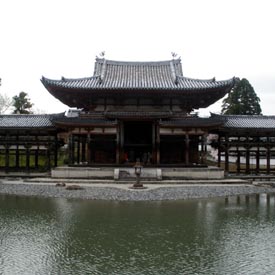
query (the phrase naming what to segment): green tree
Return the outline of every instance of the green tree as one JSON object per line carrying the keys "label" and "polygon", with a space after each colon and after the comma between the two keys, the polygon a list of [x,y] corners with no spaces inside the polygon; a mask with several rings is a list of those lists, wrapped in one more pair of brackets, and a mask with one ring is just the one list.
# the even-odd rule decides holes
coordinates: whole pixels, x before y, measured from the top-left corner
{"label": "green tree", "polygon": [[254,89],[247,79],[243,78],[244,79],[241,79],[224,100],[223,99],[221,112],[222,114],[233,115],[258,115],[262,114],[262,112],[260,104],[260,99],[255,92]]}
{"label": "green tree", "polygon": [[24,92],[20,92],[18,96],[17,95],[13,97],[13,105],[14,109],[13,113],[16,114],[32,114],[31,108],[32,108],[34,104],[32,103],[31,102],[29,98],[28,99],[28,94]]}

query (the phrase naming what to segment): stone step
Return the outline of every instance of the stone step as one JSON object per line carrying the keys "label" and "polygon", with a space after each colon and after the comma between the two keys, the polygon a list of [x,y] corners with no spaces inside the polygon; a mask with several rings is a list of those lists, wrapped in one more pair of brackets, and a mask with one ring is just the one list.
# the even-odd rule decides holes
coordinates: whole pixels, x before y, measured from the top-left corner
{"label": "stone step", "polygon": [[[137,179],[137,175],[135,173],[135,169],[133,168],[117,168],[115,169],[114,170],[114,179],[117,180],[131,180],[135,181]],[[143,180],[162,180],[162,169],[158,168],[142,168],[141,170],[140,179]]]}
{"label": "stone step", "polygon": [[[217,167],[159,167],[153,168],[142,167],[140,176],[141,180],[193,180],[219,180],[224,178],[224,171]],[[72,178],[89,179],[104,179],[127,180],[136,180],[135,168],[131,167],[74,167],[64,166],[52,169],[51,174],[52,178],[63,178],[68,179]]]}

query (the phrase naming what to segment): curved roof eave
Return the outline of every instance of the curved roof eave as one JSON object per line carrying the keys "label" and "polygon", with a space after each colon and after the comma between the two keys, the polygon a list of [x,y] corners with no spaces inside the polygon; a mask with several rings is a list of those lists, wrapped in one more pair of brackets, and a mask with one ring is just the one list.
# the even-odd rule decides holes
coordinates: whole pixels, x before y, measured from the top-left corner
{"label": "curved roof eave", "polygon": [[124,85],[111,85],[111,83],[100,83],[99,78],[100,77],[95,76],[91,77],[82,78],[74,79],[67,79],[63,78],[60,80],[54,80],[42,77],[41,81],[47,90],[59,89],[74,90],[89,90],[89,92],[97,91],[102,90],[106,91],[127,90],[144,90],[148,91],[151,90],[167,91],[169,90],[177,92],[186,91],[190,91],[224,89],[231,89],[235,84],[235,77],[227,80],[217,81],[212,79],[208,80],[204,80],[194,79],[183,77],[178,77],[178,83],[170,86],[157,83],[159,85],[145,85],[144,83],[141,85]]}

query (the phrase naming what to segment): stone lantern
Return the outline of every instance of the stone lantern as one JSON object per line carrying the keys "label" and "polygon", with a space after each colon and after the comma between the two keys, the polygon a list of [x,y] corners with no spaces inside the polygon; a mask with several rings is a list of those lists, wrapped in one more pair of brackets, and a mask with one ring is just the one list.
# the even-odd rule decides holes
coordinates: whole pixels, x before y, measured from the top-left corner
{"label": "stone lantern", "polygon": [[136,181],[133,185],[134,188],[142,188],[143,186],[143,185],[140,181],[141,174],[142,168],[142,166],[139,160],[140,159],[138,159],[135,164],[134,166],[135,172],[134,170],[136,177]]}

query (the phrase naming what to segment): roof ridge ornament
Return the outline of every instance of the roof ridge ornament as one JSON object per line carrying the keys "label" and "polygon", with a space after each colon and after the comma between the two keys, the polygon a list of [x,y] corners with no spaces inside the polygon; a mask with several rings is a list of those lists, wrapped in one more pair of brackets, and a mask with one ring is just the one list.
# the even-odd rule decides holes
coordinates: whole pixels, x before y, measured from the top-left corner
{"label": "roof ridge ornament", "polygon": [[173,60],[178,56],[178,54],[174,52],[171,52],[171,53]]}
{"label": "roof ridge ornament", "polygon": [[101,85],[103,81],[105,76],[106,70],[106,62],[107,64],[106,59],[103,59],[103,62],[100,76],[99,77],[99,82]]}
{"label": "roof ridge ornament", "polygon": [[99,59],[105,59],[105,51],[103,51],[99,53],[99,58],[96,54],[96,58]]}
{"label": "roof ridge ornament", "polygon": [[170,61],[170,67],[173,81],[177,86],[178,83],[178,75],[177,77],[175,69],[173,61],[174,60]]}

